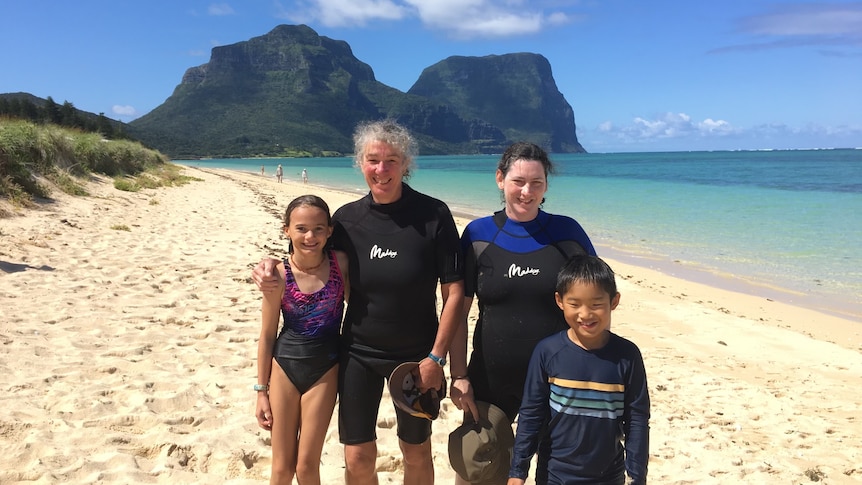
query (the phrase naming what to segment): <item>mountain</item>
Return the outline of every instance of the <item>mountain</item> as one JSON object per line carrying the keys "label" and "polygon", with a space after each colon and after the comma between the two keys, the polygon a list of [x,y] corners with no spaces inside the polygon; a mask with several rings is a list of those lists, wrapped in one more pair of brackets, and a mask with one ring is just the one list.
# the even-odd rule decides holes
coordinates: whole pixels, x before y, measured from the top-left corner
{"label": "mountain", "polygon": [[553,152],[584,152],[583,148],[577,141],[573,110],[558,89],[552,75],[550,63],[544,56],[528,53],[475,57],[453,56],[425,69],[408,93],[455,107],[458,114],[466,118],[478,118],[502,129],[508,140],[530,140],[549,148]]}
{"label": "mountain", "polygon": [[[450,58],[426,69],[407,94],[377,81],[371,67],[355,58],[348,43],[321,36],[307,26],[280,25],[265,35],[231,45],[213,48],[209,63],[188,69],[170,97],[154,110],[129,124],[130,134],[174,158],[192,156],[318,155],[352,153],[352,131],[359,121],[392,117],[405,125],[416,135],[422,154],[459,153],[499,153],[512,141],[524,139],[536,142],[555,152],[578,152],[584,150],[577,141],[572,109],[556,88],[547,59],[537,54],[511,54],[499,56]],[[496,75],[509,79],[490,79]]]}

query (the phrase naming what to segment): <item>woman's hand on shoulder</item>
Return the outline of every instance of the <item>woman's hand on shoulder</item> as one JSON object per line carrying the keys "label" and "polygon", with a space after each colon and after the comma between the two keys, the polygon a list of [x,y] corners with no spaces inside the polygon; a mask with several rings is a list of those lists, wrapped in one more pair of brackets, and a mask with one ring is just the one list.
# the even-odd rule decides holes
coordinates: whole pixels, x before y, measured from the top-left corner
{"label": "woman's hand on shoulder", "polygon": [[263,293],[271,292],[279,289],[279,277],[277,270],[279,263],[281,263],[278,259],[270,258],[265,258],[252,270],[252,280]]}

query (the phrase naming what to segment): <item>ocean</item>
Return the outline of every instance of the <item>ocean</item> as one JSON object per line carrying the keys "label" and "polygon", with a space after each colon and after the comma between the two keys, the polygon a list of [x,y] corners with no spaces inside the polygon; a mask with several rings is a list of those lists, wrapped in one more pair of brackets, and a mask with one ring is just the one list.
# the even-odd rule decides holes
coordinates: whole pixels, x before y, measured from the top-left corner
{"label": "ocean", "polygon": [[[683,278],[821,310],[862,322],[862,173],[862,149],[821,150],[576,154],[552,154],[557,172],[550,177],[544,210],[569,215],[581,223],[601,254],[632,264],[651,267]],[[422,156],[417,159],[417,168],[408,183],[414,188],[445,201],[454,213],[470,217],[484,216],[503,207],[494,177],[498,156],[472,155],[468,156]],[[307,168],[310,183],[363,195],[368,190],[351,157],[298,159],[214,159],[176,163],[259,173],[262,164],[268,177],[274,176],[276,165],[283,164],[285,180],[300,180],[301,169]]]}

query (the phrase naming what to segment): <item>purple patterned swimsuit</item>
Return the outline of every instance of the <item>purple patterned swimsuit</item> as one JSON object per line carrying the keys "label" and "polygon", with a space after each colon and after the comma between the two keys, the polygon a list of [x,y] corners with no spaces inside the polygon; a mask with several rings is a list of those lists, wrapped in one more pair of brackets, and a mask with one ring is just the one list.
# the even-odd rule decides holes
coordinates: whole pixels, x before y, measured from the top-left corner
{"label": "purple patterned swimsuit", "polygon": [[288,377],[301,393],[305,392],[327,372],[338,361],[338,342],[344,307],[344,284],[342,275],[334,251],[329,251],[329,277],[323,288],[313,293],[304,293],[299,290],[288,261],[284,261],[285,271],[285,290],[281,305],[284,323],[275,344],[273,355]]}

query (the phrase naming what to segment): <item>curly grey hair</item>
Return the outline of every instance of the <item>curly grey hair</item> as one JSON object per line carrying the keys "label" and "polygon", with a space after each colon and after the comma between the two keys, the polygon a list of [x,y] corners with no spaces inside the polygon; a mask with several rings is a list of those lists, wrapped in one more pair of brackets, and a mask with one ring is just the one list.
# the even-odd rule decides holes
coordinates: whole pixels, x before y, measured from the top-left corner
{"label": "curly grey hair", "polygon": [[368,144],[375,141],[387,143],[398,151],[403,156],[404,172],[403,178],[407,179],[415,168],[415,159],[418,155],[418,147],[416,141],[407,129],[395,121],[390,119],[369,121],[360,123],[355,130],[353,137],[354,143],[355,165],[360,168],[365,154],[365,150]]}

